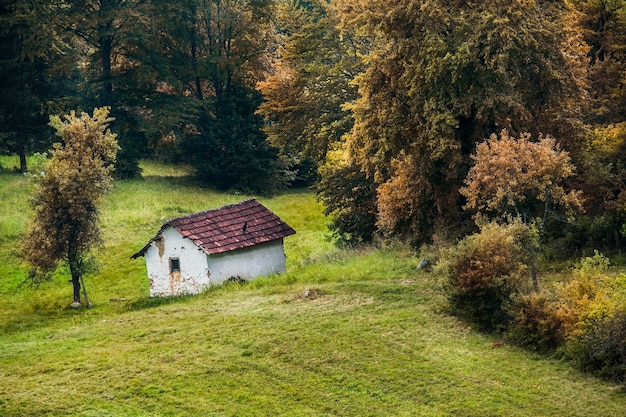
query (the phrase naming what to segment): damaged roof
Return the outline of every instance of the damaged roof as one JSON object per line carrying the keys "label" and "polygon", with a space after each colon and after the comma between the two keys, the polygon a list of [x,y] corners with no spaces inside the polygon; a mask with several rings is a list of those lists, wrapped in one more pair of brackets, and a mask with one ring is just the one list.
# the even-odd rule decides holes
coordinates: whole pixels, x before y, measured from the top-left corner
{"label": "damaged roof", "polygon": [[168,220],[154,237],[139,251],[132,256],[133,259],[144,255],[152,242],[160,238],[163,231],[169,227],[175,228],[182,236],[191,240],[208,254],[216,254],[249,247],[254,245],[279,239],[295,234],[295,230],[255,199],[249,199],[239,203]]}

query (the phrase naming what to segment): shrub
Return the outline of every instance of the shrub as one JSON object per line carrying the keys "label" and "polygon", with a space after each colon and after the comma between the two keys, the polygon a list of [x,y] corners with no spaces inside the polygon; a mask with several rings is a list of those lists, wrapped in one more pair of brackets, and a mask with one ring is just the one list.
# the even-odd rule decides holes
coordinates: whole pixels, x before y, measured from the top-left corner
{"label": "shrub", "polygon": [[554,295],[545,290],[517,295],[510,310],[511,320],[510,327],[507,332],[507,338],[515,344],[537,351],[544,352],[554,351],[563,344],[567,336],[566,322],[571,322],[571,318]]}
{"label": "shrub", "polygon": [[592,372],[618,383],[626,383],[626,319],[625,304],[619,311],[615,311],[610,315],[603,317],[595,317],[585,320],[582,324],[583,330],[576,335],[569,345],[567,351],[570,356],[582,370]]}
{"label": "shrub", "polygon": [[527,227],[517,222],[503,225],[491,223],[483,225],[479,233],[466,237],[446,254],[446,272],[448,279],[447,293],[453,312],[477,324],[481,329],[490,331],[503,329],[509,320],[508,312],[513,296],[523,290],[528,282],[523,276],[527,269],[524,263],[525,253],[523,244],[529,232]]}
{"label": "shrub", "polygon": [[559,296],[561,303],[563,309],[567,311],[567,319],[564,324],[568,335],[575,336],[581,322],[591,315],[598,314],[602,309],[601,305],[611,296],[607,293],[607,285],[608,281],[606,275],[609,265],[608,259],[597,252],[593,257],[584,258],[573,272],[573,276],[572,280],[559,290]]}
{"label": "shrub", "polygon": [[574,272],[574,278],[561,291],[561,304],[567,311],[569,320],[565,321],[568,337],[564,351],[580,368],[617,382],[626,383],[626,275],[612,276],[608,273],[609,260],[597,253],[583,260]]}

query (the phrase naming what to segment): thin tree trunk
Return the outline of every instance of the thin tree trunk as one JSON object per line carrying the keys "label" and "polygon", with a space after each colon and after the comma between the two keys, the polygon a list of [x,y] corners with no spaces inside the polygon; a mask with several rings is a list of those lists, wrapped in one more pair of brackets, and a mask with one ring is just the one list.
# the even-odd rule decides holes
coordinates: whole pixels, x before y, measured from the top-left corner
{"label": "thin tree trunk", "polygon": [[101,104],[111,106],[111,100],[113,88],[112,77],[112,63],[113,33],[113,18],[111,15],[115,6],[111,0],[106,0],[101,2],[100,14],[99,18],[101,19],[98,28],[99,43],[102,72],[102,93]]}
{"label": "thin tree trunk", "polygon": [[72,270],[71,275],[72,273],[72,279],[74,299],[74,302],[79,303],[80,303],[80,292],[81,288],[80,279],[80,275],[76,273]]}
{"label": "thin tree trunk", "polygon": [[112,86],[111,60],[112,42],[112,37],[108,36],[105,36],[100,39],[101,55],[102,71],[103,91],[102,101],[104,105],[111,105],[111,99],[113,87]]}
{"label": "thin tree trunk", "polygon": [[83,293],[86,307],[90,309],[91,305],[89,301],[88,296],[84,282],[83,276],[81,274],[80,278],[80,282],[82,285]]}
{"label": "thin tree trunk", "polygon": [[74,303],[80,303],[80,296],[82,273],[81,268],[81,264],[80,259],[77,253],[74,243],[71,238],[69,242],[68,255],[68,262],[72,279],[74,298]]}

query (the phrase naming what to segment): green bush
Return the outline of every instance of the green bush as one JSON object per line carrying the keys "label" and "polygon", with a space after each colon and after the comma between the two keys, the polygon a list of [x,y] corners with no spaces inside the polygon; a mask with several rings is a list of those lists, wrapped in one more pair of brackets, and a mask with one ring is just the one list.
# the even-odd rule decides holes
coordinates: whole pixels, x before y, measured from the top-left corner
{"label": "green bush", "polygon": [[340,166],[322,170],[322,177],[317,187],[318,194],[325,207],[324,214],[332,219],[329,228],[339,244],[348,247],[356,247],[368,244],[374,240],[376,232],[376,189],[372,179],[370,178],[355,165]]}
{"label": "green bush", "polygon": [[583,330],[576,335],[567,347],[567,353],[577,364],[582,370],[595,373],[614,382],[626,384],[626,312],[623,305],[621,311],[615,311],[604,317],[595,316],[581,323]]}
{"label": "green bush", "polygon": [[525,276],[527,268],[524,262],[526,255],[524,245],[529,233],[528,228],[519,223],[504,224],[490,223],[483,225],[479,233],[466,237],[456,246],[449,250],[445,256],[447,283],[447,293],[453,313],[474,322],[483,330],[491,331],[504,329],[509,320],[509,314],[512,298],[527,286],[528,280]]}

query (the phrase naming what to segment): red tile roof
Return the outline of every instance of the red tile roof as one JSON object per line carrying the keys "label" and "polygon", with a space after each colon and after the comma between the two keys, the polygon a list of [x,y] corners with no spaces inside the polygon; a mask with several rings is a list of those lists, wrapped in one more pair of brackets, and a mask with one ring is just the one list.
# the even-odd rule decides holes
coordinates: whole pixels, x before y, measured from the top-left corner
{"label": "red tile roof", "polygon": [[295,234],[294,230],[271,211],[254,199],[250,199],[234,204],[215,209],[168,220],[153,239],[137,253],[132,256],[132,258],[143,256],[150,245],[168,227],[173,227],[185,237],[190,239],[200,248],[210,254],[221,253],[252,246],[257,244],[271,241]]}

